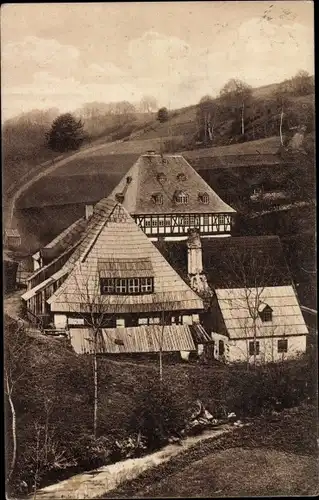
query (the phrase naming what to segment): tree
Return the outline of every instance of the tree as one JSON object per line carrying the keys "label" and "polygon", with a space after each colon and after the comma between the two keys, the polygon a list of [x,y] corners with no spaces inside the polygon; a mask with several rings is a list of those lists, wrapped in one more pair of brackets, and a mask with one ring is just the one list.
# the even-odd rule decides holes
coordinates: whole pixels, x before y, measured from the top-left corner
{"label": "tree", "polygon": [[252,93],[252,87],[240,80],[236,79],[230,79],[223,87],[220,92],[220,97],[222,102],[225,103],[235,104],[237,108],[239,105],[241,109],[241,134],[243,135],[245,134],[244,115],[245,107],[245,103],[247,99],[251,97]]}
{"label": "tree", "polygon": [[[253,340],[253,366],[256,366],[257,356],[257,341],[259,330],[258,324],[262,308],[267,305],[264,300],[264,296],[265,288],[270,284],[280,283],[281,275],[280,270],[276,269],[272,257],[265,253],[260,255],[254,247],[247,247],[241,252],[234,250],[227,254],[227,262],[225,262],[225,277],[228,286],[227,299],[231,307],[245,311],[246,314],[240,315],[238,321],[246,339],[246,348],[247,366],[249,366],[251,356],[249,352],[249,339]],[[234,296],[232,289],[237,289]]]}
{"label": "tree", "polygon": [[9,404],[11,416],[12,444],[12,456],[7,479],[9,480],[15,469],[17,458],[18,437],[17,434],[16,410],[15,403],[15,390],[19,381],[26,377],[26,361],[28,357],[28,350],[31,344],[31,340],[27,336],[22,323],[21,324],[17,323],[9,318],[5,318],[4,339],[4,373],[5,391]]}
{"label": "tree", "polygon": [[291,79],[292,91],[295,95],[301,96],[310,94],[314,92],[314,81],[313,79],[308,72],[303,70],[299,70],[293,78]]}
{"label": "tree", "polygon": [[158,105],[157,101],[154,97],[150,96],[143,96],[143,97],[140,102],[140,108],[141,112],[146,113],[150,113],[154,112],[158,109]]}
{"label": "tree", "polygon": [[281,145],[284,146],[283,131],[283,126],[284,118],[289,102],[288,95],[291,83],[289,80],[286,80],[275,89],[274,95],[277,105],[280,109],[279,132],[280,137]]}
{"label": "tree", "polygon": [[165,107],[163,107],[159,109],[157,114],[157,118],[160,123],[164,123],[164,122],[168,121],[169,117],[167,108]]}
{"label": "tree", "polygon": [[47,135],[48,147],[55,151],[63,152],[71,150],[77,150],[85,140],[85,135],[82,121],[74,118],[72,114],[68,113],[61,115],[53,121],[50,131]]}
{"label": "tree", "polygon": [[121,307],[126,300],[125,296],[117,301],[115,305],[116,309],[114,313],[110,314],[109,310],[110,300],[111,296],[101,295],[100,282],[100,274],[98,271],[96,275],[85,277],[87,274],[87,269],[84,265],[83,269],[80,264],[78,270],[73,275],[75,290],[81,307],[76,309],[74,307],[74,312],[80,315],[83,319],[85,323],[89,328],[91,336],[88,340],[92,344],[93,358],[93,374],[94,396],[93,423],[93,434],[95,439],[97,437],[98,417],[98,354],[101,352],[99,348],[103,346],[103,338],[102,329],[107,328],[116,316],[117,311],[121,309]]}
{"label": "tree", "polygon": [[204,140],[206,143],[208,139],[212,142],[214,134],[214,129],[220,110],[217,102],[211,96],[207,95],[200,100],[198,105],[197,112],[197,117],[199,132],[199,136],[202,137],[204,136]]}

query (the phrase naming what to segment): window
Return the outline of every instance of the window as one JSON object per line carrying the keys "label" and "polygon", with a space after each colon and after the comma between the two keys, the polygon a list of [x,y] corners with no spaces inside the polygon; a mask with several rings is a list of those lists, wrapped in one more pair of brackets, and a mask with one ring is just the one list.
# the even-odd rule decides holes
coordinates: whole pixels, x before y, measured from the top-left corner
{"label": "window", "polygon": [[157,227],[158,223],[157,224],[157,219],[153,218],[155,219],[152,219],[152,225],[153,227]]}
{"label": "window", "polygon": [[188,202],[188,198],[189,198],[187,194],[182,192],[180,192],[175,195],[175,197],[176,203],[183,204],[187,204]]}
{"label": "window", "polygon": [[131,294],[138,293],[140,288],[140,286],[139,279],[135,278],[130,278],[132,279],[128,279],[128,293]]}
{"label": "window", "polygon": [[180,181],[185,181],[186,179],[186,175],[183,173],[179,173],[177,176],[177,180]]}
{"label": "window", "polygon": [[209,217],[208,215],[204,215],[203,218],[203,224],[205,225],[209,225]]}
{"label": "window", "polygon": [[199,193],[198,197],[200,202],[202,202],[204,204],[208,204],[209,202],[209,197],[207,193]]}
{"label": "window", "polygon": [[271,322],[272,320],[272,312],[273,312],[270,306],[266,305],[262,311],[259,314],[262,321],[263,322]]}
{"label": "window", "polygon": [[152,292],[153,290],[153,278],[141,278],[140,282],[141,292]]}
{"label": "window", "polygon": [[166,181],[166,175],[162,172],[161,172],[157,174],[157,180],[161,183]]}
{"label": "window", "polygon": [[165,217],[165,225],[167,226],[171,226],[171,218],[169,217]]}
{"label": "window", "polygon": [[148,219],[149,220],[145,220],[145,227],[150,227],[151,225],[151,221]]}
{"label": "window", "polygon": [[219,215],[219,224],[221,225],[225,224],[225,216],[223,215]]}
{"label": "window", "polygon": [[191,215],[190,217],[189,215],[189,225],[193,227],[199,225],[199,220],[198,216]]}
{"label": "window", "polygon": [[219,356],[223,356],[225,352],[225,350],[224,341],[220,340],[219,341]]}
{"label": "window", "polygon": [[[259,355],[260,351],[260,346],[259,341],[256,341],[256,343],[253,342],[255,341],[250,341],[249,344],[249,354],[250,356],[255,355],[253,354]],[[255,351],[255,346],[254,344],[256,344],[256,349]]]}
{"label": "window", "polygon": [[102,281],[101,279],[101,294],[103,295],[108,294],[112,294],[114,291],[114,279],[105,279]]}
{"label": "window", "polygon": [[288,351],[288,340],[286,339],[280,339],[282,340],[278,340],[277,347],[278,353],[287,353]]}
{"label": "window", "polygon": [[181,218],[181,222],[182,226],[184,224],[185,226],[189,226],[189,216],[185,216],[184,218]]}
{"label": "window", "polygon": [[163,204],[163,195],[159,193],[157,193],[152,195],[152,199],[155,204]]}
{"label": "window", "polygon": [[130,294],[134,295],[139,294],[152,293],[154,289],[154,279],[151,277],[144,277],[140,278],[102,278],[100,281],[101,295],[117,295]]}
{"label": "window", "polygon": [[159,219],[159,226],[162,227],[164,226],[164,219]]}
{"label": "window", "polygon": [[126,293],[127,289],[127,283],[125,279],[115,279],[115,292],[119,294],[121,294]]}

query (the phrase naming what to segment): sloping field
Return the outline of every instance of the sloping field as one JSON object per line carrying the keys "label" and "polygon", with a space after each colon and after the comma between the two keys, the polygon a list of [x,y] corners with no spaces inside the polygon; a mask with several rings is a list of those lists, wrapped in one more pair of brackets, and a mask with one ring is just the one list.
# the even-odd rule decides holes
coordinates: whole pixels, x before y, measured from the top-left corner
{"label": "sloping field", "polygon": [[[96,151],[72,161],[66,165],[56,169],[50,174],[36,182],[27,190],[23,194],[18,201],[17,205],[18,209],[85,202],[94,202],[109,194],[111,190],[137,159],[139,155],[151,150],[159,151],[161,138],[156,139],[139,140],[105,144]],[[266,139],[221,147],[199,149],[180,153],[197,169],[206,168],[222,168],[242,166],[249,166],[276,165],[280,162],[276,155],[280,141],[278,136]],[[61,178],[61,182],[57,182],[57,178]]]}
{"label": "sloping field", "polygon": [[210,157],[227,156],[250,155],[274,155],[278,153],[280,146],[280,137],[276,136],[268,138],[252,141],[225,146],[206,148],[189,151],[185,151],[184,154],[190,156],[194,155],[204,157],[208,156]]}

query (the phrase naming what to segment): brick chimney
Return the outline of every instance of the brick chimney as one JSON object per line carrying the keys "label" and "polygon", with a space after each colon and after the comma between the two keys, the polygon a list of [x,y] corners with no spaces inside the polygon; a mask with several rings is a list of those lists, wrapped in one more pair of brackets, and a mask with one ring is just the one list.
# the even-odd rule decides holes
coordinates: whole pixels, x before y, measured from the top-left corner
{"label": "brick chimney", "polygon": [[94,206],[92,205],[85,205],[85,217],[87,221],[93,214]]}

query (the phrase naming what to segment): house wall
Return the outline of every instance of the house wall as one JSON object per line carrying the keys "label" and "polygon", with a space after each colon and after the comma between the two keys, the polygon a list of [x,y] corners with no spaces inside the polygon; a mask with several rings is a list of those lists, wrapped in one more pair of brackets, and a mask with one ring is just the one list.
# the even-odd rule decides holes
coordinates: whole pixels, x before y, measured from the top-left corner
{"label": "house wall", "polygon": [[185,214],[151,215],[132,215],[138,225],[149,237],[154,238],[162,237],[165,239],[171,238],[176,239],[180,239],[188,235],[188,231],[194,227],[198,228],[200,234],[213,236],[218,235],[230,235],[234,217],[229,214],[199,214],[183,213]]}
{"label": "house wall", "polygon": [[[301,354],[306,352],[307,335],[295,336],[265,338],[258,338],[257,340],[259,343],[260,351],[256,358],[257,362],[275,362],[294,358]],[[253,362],[255,356],[249,356],[249,342],[253,342],[253,338],[234,340],[229,339],[228,337],[217,333],[213,333],[212,337],[214,341],[214,355],[215,359],[223,359],[227,362],[242,362],[247,363],[247,360]],[[288,350],[286,354],[278,353],[278,340],[280,340],[285,338],[288,342]],[[219,354],[219,341],[224,341],[224,357]]]}
{"label": "house wall", "polygon": [[[264,362],[272,362],[281,361],[285,359],[292,359],[296,357],[300,354],[306,352],[306,343],[307,335],[301,335],[299,336],[264,338],[258,338],[260,349],[260,354],[256,356],[257,361]],[[247,340],[234,340],[229,342],[229,350],[227,358],[228,362],[239,362],[237,361],[247,362],[248,350],[248,342],[254,339],[249,339]],[[277,343],[279,339],[284,339],[288,340],[288,350],[286,354],[278,353]],[[249,359],[252,363],[254,357],[250,355]]]}
{"label": "house wall", "polygon": [[[142,325],[161,324],[161,316],[154,313],[147,316],[137,315],[123,315],[113,316],[105,327],[113,328],[128,327],[133,325]],[[65,315],[63,314],[54,314],[54,324],[56,328],[64,328],[68,325],[73,326],[87,324],[83,316],[79,316],[75,313]],[[180,324],[191,325],[194,323],[199,323],[199,313],[189,314],[182,314],[179,312],[174,313],[165,319],[165,324]]]}

